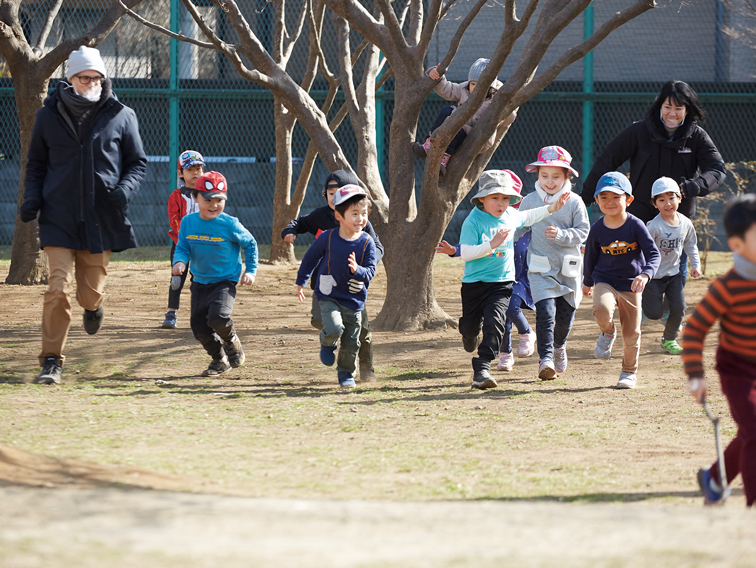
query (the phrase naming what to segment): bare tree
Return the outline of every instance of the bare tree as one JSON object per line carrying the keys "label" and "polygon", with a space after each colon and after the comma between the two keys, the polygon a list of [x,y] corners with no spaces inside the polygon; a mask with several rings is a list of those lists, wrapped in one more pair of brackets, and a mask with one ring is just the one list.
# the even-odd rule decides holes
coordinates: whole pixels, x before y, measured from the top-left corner
{"label": "bare tree", "polygon": [[[373,221],[386,246],[384,262],[388,278],[387,298],[375,324],[378,329],[408,330],[453,323],[435,301],[432,277],[434,249],[459,204],[480,175],[509,128],[505,118],[552,82],[564,68],[580,59],[618,27],[657,5],[653,0],[628,0],[630,6],[614,14],[588,39],[562,53],[555,62],[536,76],[536,70],[555,38],[588,7],[592,0],[529,0],[519,16],[515,0],[505,0],[503,8],[504,26],[494,52],[471,97],[433,134],[421,189],[422,203],[417,207],[413,157],[411,149],[423,103],[436,83],[424,74],[424,63],[439,22],[457,0],[430,0],[426,14],[423,0],[374,0],[374,13],[356,0],[322,0],[340,19],[337,23],[341,85],[359,148],[357,171],[374,200]],[[244,78],[270,89],[280,103],[300,122],[329,170],[351,169],[320,108],[269,54],[251,30],[234,0],[212,0],[225,14],[238,36],[238,44],[224,44],[202,19],[190,0],[182,0],[208,39],[212,47],[224,53]],[[395,103],[391,125],[389,155],[390,203],[379,176],[375,140],[375,81],[383,55],[394,78]],[[441,158],[448,143],[478,109],[517,41],[532,24],[532,33],[514,71],[458,151],[443,178],[438,175]],[[351,73],[349,37],[350,27],[368,41],[362,83],[355,85]],[[439,69],[443,74],[453,59],[465,33],[487,1],[478,0],[459,25]],[[495,134],[495,144],[483,151],[485,144]],[[252,63],[253,70],[244,65],[240,53]]]}
{"label": "bare tree", "polygon": [[[26,37],[20,19],[21,0],[0,0],[0,54],[5,59],[12,78],[20,129],[20,181],[18,207],[22,204],[24,187],[27,153],[37,112],[42,106],[47,94],[49,81],[56,69],[64,63],[71,52],[82,46],[95,47],[105,39],[125,13],[124,7],[114,0],[96,24],[80,36],[60,42],[50,50],[45,45],[64,0],[55,0],[49,7],[35,43]],[[39,249],[37,222],[22,223],[17,214],[12,245],[11,264],[6,284],[34,284],[46,282],[47,276],[46,259]],[[126,0],[129,7],[135,6],[141,0]]]}

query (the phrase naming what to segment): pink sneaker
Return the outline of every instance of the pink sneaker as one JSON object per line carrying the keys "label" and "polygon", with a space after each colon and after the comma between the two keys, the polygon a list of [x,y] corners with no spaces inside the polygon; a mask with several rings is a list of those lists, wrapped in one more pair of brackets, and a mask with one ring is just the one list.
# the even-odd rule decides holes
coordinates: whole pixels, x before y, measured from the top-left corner
{"label": "pink sneaker", "polygon": [[446,153],[445,152],[441,159],[440,170],[440,175],[443,176],[446,174],[446,168],[450,160],[451,156],[450,154]]}
{"label": "pink sneaker", "polygon": [[565,371],[567,367],[567,362],[568,362],[566,350],[566,345],[554,349],[555,363],[555,368],[556,372],[561,373]]}
{"label": "pink sneaker", "polygon": [[511,371],[513,367],[514,363],[514,358],[511,353],[501,352],[499,361],[497,365],[497,369],[503,371]]}
{"label": "pink sneaker", "polygon": [[522,334],[519,336],[518,355],[519,358],[524,358],[529,357],[534,354],[536,337],[535,333],[531,331],[530,333]]}

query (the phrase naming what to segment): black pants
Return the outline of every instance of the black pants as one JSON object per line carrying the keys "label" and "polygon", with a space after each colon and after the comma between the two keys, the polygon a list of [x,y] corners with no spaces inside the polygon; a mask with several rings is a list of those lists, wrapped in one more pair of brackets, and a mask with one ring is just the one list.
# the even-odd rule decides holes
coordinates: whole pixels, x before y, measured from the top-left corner
{"label": "black pants", "polygon": [[[187,261],[185,270],[181,276],[181,285],[177,290],[173,290],[169,285],[169,289],[168,310],[178,310],[180,306],[180,296],[189,271],[189,264]],[[170,254],[171,266],[173,266],[173,260],[175,252],[176,244],[174,243],[171,248]]]}
{"label": "black pants", "polygon": [[220,359],[224,356],[223,343],[230,343],[236,333],[231,315],[235,300],[237,283],[225,280],[220,282],[208,284],[191,283],[191,328],[195,337],[213,359]]}
{"label": "black pants", "polygon": [[644,289],[642,297],[642,309],[647,318],[654,320],[662,319],[665,299],[669,306],[669,316],[665,325],[663,339],[668,341],[676,339],[687,308],[684,293],[684,276],[681,271],[675,275],[649,280]]}
{"label": "black pants", "polygon": [[482,340],[478,348],[478,358],[487,361],[492,361],[498,357],[505,330],[506,314],[512,292],[513,282],[498,282],[494,283],[480,282],[462,283],[461,291],[463,314],[459,321],[459,331],[464,337],[476,338],[482,328],[483,335]]}
{"label": "black pants", "polygon": [[[435,119],[431,127],[430,133],[431,133],[441,126],[446,119],[450,116],[455,109],[451,106],[446,106],[441,109]],[[461,129],[451,141],[446,150],[446,153],[453,155],[466,137],[466,133],[464,129]]]}

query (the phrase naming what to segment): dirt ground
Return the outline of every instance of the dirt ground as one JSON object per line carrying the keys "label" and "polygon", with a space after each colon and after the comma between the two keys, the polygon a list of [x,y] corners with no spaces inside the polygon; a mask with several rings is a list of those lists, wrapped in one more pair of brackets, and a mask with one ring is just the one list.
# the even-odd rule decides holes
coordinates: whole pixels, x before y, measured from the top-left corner
{"label": "dirt ground", "polygon": [[[720,566],[749,566],[755,551],[752,511],[745,511],[740,479],[726,508],[702,509],[694,472],[715,457],[712,426],[685,390],[680,358],[660,352],[661,323],[644,322],[638,387],[630,392],[613,389],[620,371],[621,340],[607,362],[592,358],[597,329],[590,312],[590,300],[581,304],[568,345],[569,368],[553,382],[537,380],[537,357],[517,361],[512,373],[494,372],[500,388],[486,392],[470,391],[470,360],[454,328],[410,333],[374,332],[376,381],[342,394],[332,371],[319,364],[317,334],[309,325],[308,306],[298,303],[293,283],[296,267],[261,265],[256,284],[239,291],[234,316],[248,358],[245,366],[212,380],[198,376],[208,360],[189,332],[187,310],[180,311],[178,330],[161,330],[170,273],[166,261],[117,260],[111,266],[104,328],[92,338],[82,330],[78,305],[68,342],[63,386],[43,387],[29,384],[36,374],[43,287],[0,286],[0,560],[2,566],[80,566],[241,565],[245,557],[254,565],[435,566],[499,565],[505,557],[518,566],[630,566]],[[449,314],[458,318],[461,263],[438,257],[435,271],[436,297]],[[735,432],[717,384],[709,402],[722,419],[725,441]],[[369,311],[378,314],[386,289],[382,267],[370,290]],[[688,282],[689,306],[702,296],[710,279]],[[727,254],[709,260],[709,274],[720,274],[732,264]],[[713,338],[707,346],[708,374],[713,379]],[[253,555],[244,534],[257,534]],[[0,280],[6,276],[9,264],[0,260]]]}

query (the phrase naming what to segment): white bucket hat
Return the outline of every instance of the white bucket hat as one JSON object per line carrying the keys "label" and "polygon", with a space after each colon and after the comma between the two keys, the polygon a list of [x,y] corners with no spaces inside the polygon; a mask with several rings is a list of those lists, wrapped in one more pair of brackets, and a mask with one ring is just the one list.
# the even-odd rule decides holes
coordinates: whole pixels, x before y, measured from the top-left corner
{"label": "white bucket hat", "polygon": [[680,186],[672,179],[668,177],[662,177],[653,182],[651,193],[651,198],[653,198],[664,193],[671,192],[681,196]]}
{"label": "white bucket hat", "polygon": [[475,196],[471,198],[471,202],[476,206],[481,205],[480,198],[493,194],[501,194],[510,196],[510,205],[514,205],[520,202],[521,197],[515,188],[516,182],[508,172],[500,170],[489,170],[483,172],[479,179],[479,189]]}

